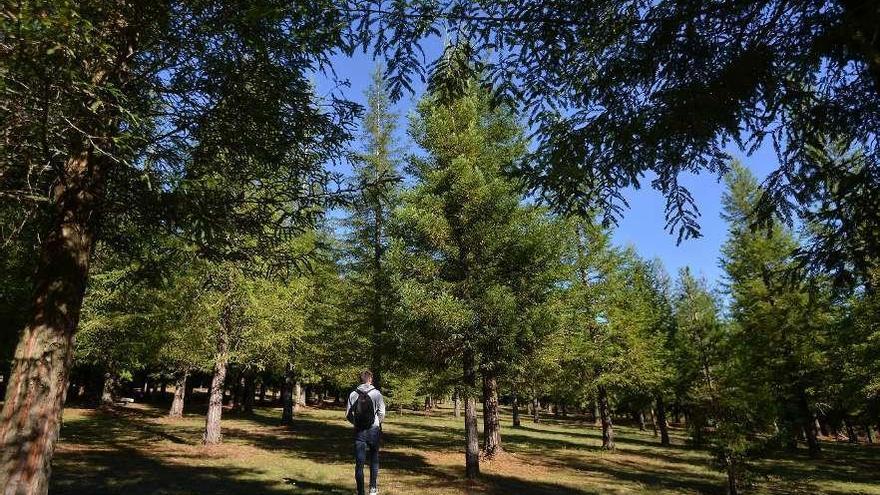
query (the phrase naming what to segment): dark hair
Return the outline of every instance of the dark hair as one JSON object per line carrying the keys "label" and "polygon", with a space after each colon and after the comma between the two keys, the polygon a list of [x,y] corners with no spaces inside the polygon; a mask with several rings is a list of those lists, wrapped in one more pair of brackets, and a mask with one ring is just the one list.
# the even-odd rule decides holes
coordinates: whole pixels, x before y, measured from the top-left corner
{"label": "dark hair", "polygon": [[368,370],[364,370],[359,375],[361,383],[365,384],[371,381],[373,377],[372,371]]}

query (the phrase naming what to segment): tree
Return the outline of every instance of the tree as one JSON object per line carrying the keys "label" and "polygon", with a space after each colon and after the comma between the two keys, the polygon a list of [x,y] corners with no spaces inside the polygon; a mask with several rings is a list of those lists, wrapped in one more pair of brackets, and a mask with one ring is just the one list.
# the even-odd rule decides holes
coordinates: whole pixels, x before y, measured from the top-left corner
{"label": "tree", "polygon": [[[472,80],[465,95],[449,100],[439,93],[428,94],[420,103],[411,130],[412,139],[428,153],[425,157],[412,157],[411,170],[418,184],[403,195],[401,206],[395,213],[396,235],[390,251],[401,301],[409,316],[408,326],[419,330],[411,333],[410,348],[428,350],[424,360],[444,369],[454,362],[462,371],[459,389],[465,405],[466,472],[469,479],[480,473],[475,403],[479,370],[491,389],[493,380],[513,358],[530,316],[550,291],[555,277],[549,275],[558,263],[558,241],[553,224],[539,209],[521,205],[519,185],[502,174],[526,149],[521,130],[509,109],[491,106],[488,94]],[[489,402],[488,454],[498,447],[493,402]]]}
{"label": "tree", "polygon": [[[693,197],[679,180],[683,171],[723,175],[730,158],[725,145],[733,143],[750,153],[768,139],[779,148],[780,167],[768,178],[767,213],[792,214],[790,203],[815,187],[813,166],[833,174],[833,163],[812,163],[805,151],[815,132],[856,142],[866,150],[865,173],[852,176],[853,182],[845,188],[853,206],[861,204],[860,218],[873,226],[879,225],[873,201],[880,164],[880,143],[875,137],[880,121],[880,8],[874,3],[851,0],[791,2],[784,0],[698,2],[690,0],[666,0],[648,3],[630,0],[612,0],[586,3],[576,0],[554,2],[552,10],[540,2],[401,2],[390,4],[353,0],[348,3],[358,38],[396,62],[387,69],[393,95],[410,88],[413,77],[425,77],[421,42],[443,32],[467,47],[457,63],[463,76],[477,74],[492,82],[499,96],[523,104],[540,139],[535,154],[520,163],[523,175],[551,204],[587,212],[597,203],[612,218],[621,214],[626,205],[620,190],[640,185],[646,176],[667,199],[667,227],[683,238],[699,235],[699,215]],[[848,222],[843,209],[832,214],[850,234],[862,227]],[[832,245],[819,245],[816,261],[833,257]],[[380,30],[385,36],[369,37],[373,30]],[[448,62],[443,57],[434,66]]]}
{"label": "tree", "polygon": [[827,288],[823,288],[822,280],[811,278],[792,280],[788,275],[798,243],[791,233],[778,224],[771,225],[767,231],[754,231],[749,224],[761,191],[755,177],[740,164],[734,163],[727,179],[728,191],[723,198],[724,216],[730,226],[730,237],[722,249],[722,264],[727,274],[732,317],[736,323],[737,341],[745,347],[738,354],[749,363],[754,386],[771,383],[773,399],[781,408],[781,419],[792,442],[798,431],[803,428],[811,456],[819,452],[813,407],[816,392],[823,381],[823,372],[828,364],[823,351],[827,341],[826,330],[833,322]]}
{"label": "tree", "polygon": [[[20,2],[9,7],[0,19],[2,60],[2,154],[0,190],[4,199],[26,204],[39,203],[45,219],[30,319],[23,327],[14,361],[0,427],[0,485],[12,493],[45,493],[52,452],[58,433],[71,352],[89,271],[89,261],[97,239],[115,240],[116,225],[126,222],[148,229],[173,230],[178,221],[190,225],[186,232],[208,244],[211,253],[221,257],[247,233],[284,233],[284,229],[265,230],[266,220],[297,228],[300,219],[315,215],[311,205],[324,198],[328,175],[321,166],[326,156],[337,156],[354,106],[336,99],[323,106],[312,92],[307,78],[323,65],[330,50],[344,46],[336,11],[317,4],[305,8],[271,0],[207,5],[164,2],[82,2],[60,5],[54,2]],[[188,186],[218,184],[209,194],[187,194]],[[257,184],[266,194],[241,195],[241,188]],[[286,225],[275,214],[283,210]]]}
{"label": "tree", "polygon": [[350,206],[351,214],[348,221],[351,230],[349,242],[354,287],[359,289],[352,299],[352,308],[363,315],[363,325],[372,334],[371,367],[376,388],[383,388],[383,378],[393,356],[387,326],[392,314],[391,308],[393,303],[385,261],[385,254],[389,242],[386,224],[397,201],[397,185],[401,179],[398,173],[398,152],[393,145],[395,138],[397,116],[391,110],[391,103],[386,91],[381,69],[377,67],[373,74],[372,84],[367,91],[367,111],[364,117],[364,150],[356,154],[355,183],[360,194]]}
{"label": "tree", "polygon": [[568,376],[564,380],[573,387],[581,401],[589,397],[595,400],[602,429],[603,449],[615,449],[611,402],[614,394],[635,396],[659,388],[662,374],[662,342],[656,330],[660,313],[655,297],[651,269],[629,249],[619,249],[611,245],[608,231],[592,221],[576,220],[573,227],[576,246],[571,256],[571,276],[563,297],[561,323],[565,337],[559,368]]}
{"label": "tree", "polygon": [[687,407],[688,414],[687,421],[692,436],[696,443],[703,443],[705,428],[717,417],[717,402],[719,395],[718,380],[719,368],[724,361],[724,348],[726,341],[725,329],[719,318],[718,302],[704,280],[695,278],[687,267],[680,271],[673,297],[673,304],[675,323],[671,339],[674,359],[678,364],[677,368],[676,387],[680,399]]}

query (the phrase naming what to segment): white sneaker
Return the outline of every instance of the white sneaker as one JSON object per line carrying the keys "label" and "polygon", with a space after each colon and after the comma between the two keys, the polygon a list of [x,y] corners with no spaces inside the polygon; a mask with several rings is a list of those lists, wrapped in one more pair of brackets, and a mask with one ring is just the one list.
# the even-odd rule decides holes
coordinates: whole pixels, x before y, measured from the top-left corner
{"label": "white sneaker", "polygon": [[370,488],[369,495],[378,495],[378,488]]}

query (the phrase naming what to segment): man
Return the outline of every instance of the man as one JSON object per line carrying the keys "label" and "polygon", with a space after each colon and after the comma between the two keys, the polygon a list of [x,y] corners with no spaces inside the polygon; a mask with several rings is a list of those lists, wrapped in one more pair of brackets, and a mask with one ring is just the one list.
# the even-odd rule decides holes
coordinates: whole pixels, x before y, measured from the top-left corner
{"label": "man", "polygon": [[355,474],[358,495],[365,495],[363,469],[368,453],[370,461],[370,495],[377,495],[378,462],[381,427],[385,414],[385,405],[383,396],[372,384],[373,377],[371,371],[367,370],[360,373],[361,384],[349,396],[346,409],[346,418],[355,426],[355,457],[356,463]]}

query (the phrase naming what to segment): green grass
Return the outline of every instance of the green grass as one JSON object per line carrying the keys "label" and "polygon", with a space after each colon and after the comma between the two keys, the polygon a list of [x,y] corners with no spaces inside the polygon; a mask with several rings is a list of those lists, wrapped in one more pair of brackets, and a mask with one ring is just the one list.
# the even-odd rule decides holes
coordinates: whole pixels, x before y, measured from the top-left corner
{"label": "green grass", "polygon": [[[177,422],[164,419],[164,410],[138,404],[111,412],[67,408],[53,467],[51,494],[58,494],[324,494],[354,494],[351,430],[339,410],[306,409],[290,427],[279,426],[280,410],[260,407],[252,417],[224,415],[224,445],[208,449],[199,445],[204,416],[192,413]],[[502,431],[506,455],[482,465],[483,476],[473,484],[463,480],[463,434],[461,421],[452,419],[447,410],[436,416],[390,414],[386,423],[379,484],[383,495],[400,494],[534,494],[559,495],[656,493],[661,494],[724,493],[724,477],[710,468],[708,453],[685,445],[680,435],[674,435],[672,448],[661,448],[652,433],[625,427],[617,427],[617,452],[602,452],[600,431],[590,424],[549,419],[539,424],[524,422],[522,428],[512,429],[506,416]],[[756,465],[756,484],[750,491],[758,493],[850,494],[880,494],[880,448],[826,443],[824,458],[815,461],[798,454],[764,460]]]}

